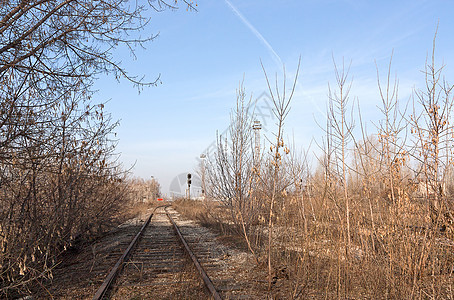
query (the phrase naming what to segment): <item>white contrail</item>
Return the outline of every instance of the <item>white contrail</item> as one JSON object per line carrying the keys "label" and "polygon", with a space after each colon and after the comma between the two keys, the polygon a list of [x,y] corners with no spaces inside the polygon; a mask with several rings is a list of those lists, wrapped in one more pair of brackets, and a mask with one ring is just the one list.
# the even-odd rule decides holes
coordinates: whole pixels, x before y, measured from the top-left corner
{"label": "white contrail", "polygon": [[267,41],[260,33],[238,10],[229,0],[225,0],[226,3],[240,20],[249,28],[252,32],[267,48],[271,53],[277,65],[281,68],[283,64],[281,59],[279,56],[272,47]]}
{"label": "white contrail", "polygon": [[[278,67],[278,69],[282,69],[283,63],[280,57],[275,51],[273,48],[263,36],[258,31],[241,13],[230,1],[231,0],[225,0],[225,3],[229,6],[236,16],[240,18],[240,19],[252,32],[265,46],[271,53],[274,60]],[[326,117],[326,112],[319,107],[318,103],[314,101],[311,96],[310,100],[311,102],[320,113]],[[300,83],[298,81],[297,85],[298,87],[302,87]]]}

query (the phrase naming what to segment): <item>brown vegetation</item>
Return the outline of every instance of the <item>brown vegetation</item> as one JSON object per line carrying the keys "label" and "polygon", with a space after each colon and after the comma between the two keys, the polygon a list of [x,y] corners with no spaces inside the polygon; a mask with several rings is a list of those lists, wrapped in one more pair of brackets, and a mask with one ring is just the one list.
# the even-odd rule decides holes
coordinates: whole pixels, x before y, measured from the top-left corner
{"label": "brown vegetation", "polygon": [[[454,246],[452,160],[452,110],[454,102],[452,88],[443,77],[443,67],[436,68],[434,52],[425,70],[426,88],[414,92],[414,100],[403,110],[399,104],[397,81],[391,79],[391,61],[384,84],[377,69],[382,116],[373,134],[367,133],[359,111],[349,100],[352,87],[348,67],[335,65],[336,87],[330,87],[325,136],[318,144],[321,150],[316,168],[311,168],[308,162],[308,152],[299,155],[282,139],[283,121],[288,111],[292,90],[286,95],[286,86],[273,88],[268,84],[278,122],[274,142],[268,143],[269,150],[259,158],[254,158],[251,143],[252,118],[244,110],[244,88],[239,88],[237,109],[233,112],[230,136],[219,138],[218,152],[206,162],[207,196],[220,202],[197,203],[197,211],[191,211],[204,223],[217,223],[217,228],[242,237],[259,264],[268,265],[269,294],[290,299],[299,298],[381,298],[386,299],[453,298]],[[182,203],[180,209],[187,214],[192,210]]]}

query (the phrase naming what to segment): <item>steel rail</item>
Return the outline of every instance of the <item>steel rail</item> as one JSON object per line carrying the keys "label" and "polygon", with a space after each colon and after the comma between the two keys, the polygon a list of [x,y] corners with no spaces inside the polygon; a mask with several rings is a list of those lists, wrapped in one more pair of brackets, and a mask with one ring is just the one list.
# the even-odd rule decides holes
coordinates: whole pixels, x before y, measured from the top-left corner
{"label": "steel rail", "polygon": [[165,205],[156,207],[147,219],[133,240],[114,266],[106,278],[103,283],[97,291],[92,299],[95,300],[99,300],[103,298],[106,294],[110,286],[122,268],[123,267],[123,263],[127,258],[134,247],[137,243],[139,239],[150,222],[151,219],[157,208],[163,207],[167,207],[169,205]]}
{"label": "steel rail", "polygon": [[203,280],[205,284],[205,285],[211,294],[214,300],[221,300],[221,298],[219,294],[213,284],[211,280],[208,276],[205,271],[200,264],[198,260],[192,251],[184,238],[181,233],[178,227],[166,209],[166,214],[173,226],[175,231],[179,237],[180,241],[184,246],[185,250],[188,254],[196,267]]}

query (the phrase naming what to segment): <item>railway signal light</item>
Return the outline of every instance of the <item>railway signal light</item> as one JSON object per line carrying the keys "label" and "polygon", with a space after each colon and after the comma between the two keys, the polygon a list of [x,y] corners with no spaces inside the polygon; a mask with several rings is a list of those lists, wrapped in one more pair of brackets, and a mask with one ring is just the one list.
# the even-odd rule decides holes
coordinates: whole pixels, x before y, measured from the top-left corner
{"label": "railway signal light", "polygon": [[187,181],[188,187],[187,192],[188,198],[190,201],[190,186],[192,181],[191,180],[191,175],[189,172],[187,175]]}

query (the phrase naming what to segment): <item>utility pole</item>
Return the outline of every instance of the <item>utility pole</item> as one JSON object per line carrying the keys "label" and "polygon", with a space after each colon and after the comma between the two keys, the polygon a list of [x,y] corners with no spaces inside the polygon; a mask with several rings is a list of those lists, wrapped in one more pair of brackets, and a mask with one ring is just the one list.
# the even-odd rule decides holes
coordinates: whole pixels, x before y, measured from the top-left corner
{"label": "utility pole", "polygon": [[253,163],[253,169],[252,178],[253,180],[251,188],[253,193],[252,200],[254,203],[257,199],[257,191],[258,179],[260,175],[260,131],[262,127],[262,126],[259,120],[254,120],[252,128],[254,132],[254,137],[255,141],[254,142]]}
{"label": "utility pole", "polygon": [[203,152],[200,156],[201,160],[201,166],[202,184],[202,195],[204,201],[206,199],[205,194],[206,196],[205,178],[205,160],[206,156]]}
{"label": "utility pole", "polygon": [[262,127],[262,126],[260,122],[261,121],[255,120],[253,125],[252,127],[254,131],[255,145],[254,150],[254,154],[253,156],[254,168],[255,166],[257,173],[259,169],[260,153],[260,131]]}

